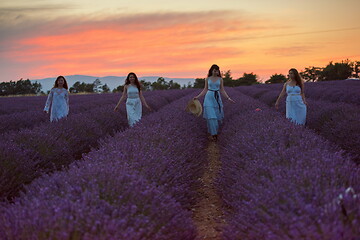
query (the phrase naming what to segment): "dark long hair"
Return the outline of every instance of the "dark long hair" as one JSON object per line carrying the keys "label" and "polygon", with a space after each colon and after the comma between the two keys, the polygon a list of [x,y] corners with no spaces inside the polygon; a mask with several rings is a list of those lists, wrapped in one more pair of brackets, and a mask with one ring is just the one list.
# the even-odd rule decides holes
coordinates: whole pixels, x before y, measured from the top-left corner
{"label": "dark long hair", "polygon": [[64,81],[63,88],[68,89],[68,85],[66,80],[65,77],[61,76],[58,76],[55,81],[54,86],[54,88],[57,88],[58,86],[58,82],[60,78],[61,80],[61,77]]}
{"label": "dark long hair", "polygon": [[303,82],[298,71],[294,68],[292,68],[288,71],[290,72],[291,71],[294,73],[295,77],[296,85],[300,87],[303,92]]}
{"label": "dark long hair", "polygon": [[141,89],[141,85],[135,73],[131,72],[127,75],[127,76],[125,80],[125,85],[129,85],[130,84],[130,80],[129,79],[130,75],[133,75],[135,78],[135,84],[137,87],[140,93]]}
{"label": "dark long hair", "polygon": [[215,64],[213,64],[209,70],[208,75],[208,77],[212,76],[212,71],[215,69],[219,71],[219,73],[218,77],[221,77],[221,74],[219,66]]}

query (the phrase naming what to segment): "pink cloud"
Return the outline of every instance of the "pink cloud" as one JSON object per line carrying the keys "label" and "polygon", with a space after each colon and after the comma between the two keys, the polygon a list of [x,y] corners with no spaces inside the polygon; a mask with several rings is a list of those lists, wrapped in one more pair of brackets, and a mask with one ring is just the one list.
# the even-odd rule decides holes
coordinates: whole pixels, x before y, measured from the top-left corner
{"label": "pink cloud", "polygon": [[[258,28],[253,21],[246,22],[236,18],[230,11],[227,16],[220,17],[212,12],[207,13],[195,13],[151,15],[147,14],[135,17],[108,19],[87,22],[83,21],[75,23],[67,28],[56,30],[61,23],[53,22],[54,27],[47,35],[41,27],[38,33],[34,32],[28,36],[18,40],[13,40],[5,54],[8,58],[19,63],[36,62],[41,63],[41,67],[35,68],[29,72],[30,77],[41,73],[45,76],[52,75],[52,71],[63,69],[63,71],[81,74],[118,74],[129,68],[135,68],[140,69],[146,73],[157,72],[178,72],[178,68],[186,72],[196,71],[197,67],[208,62],[215,62],[219,59],[232,58],[242,55],[244,51],[236,47],[223,44],[226,39],[231,37],[235,34],[244,33]],[[66,20],[65,25],[70,24]]]}

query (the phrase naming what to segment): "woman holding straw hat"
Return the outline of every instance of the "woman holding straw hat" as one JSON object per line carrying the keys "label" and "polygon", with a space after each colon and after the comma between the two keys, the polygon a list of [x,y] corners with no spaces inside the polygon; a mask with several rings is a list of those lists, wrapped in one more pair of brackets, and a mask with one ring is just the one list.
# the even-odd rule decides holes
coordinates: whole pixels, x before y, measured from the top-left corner
{"label": "woman holding straw hat", "polygon": [[216,142],[218,133],[219,125],[219,121],[221,124],[223,117],[224,119],[223,105],[219,91],[228,100],[233,103],[236,103],[227,94],[224,88],[223,80],[221,77],[219,66],[214,63],[209,70],[207,78],[205,80],[205,84],[204,88],[201,93],[194,98],[195,101],[202,96],[205,95],[203,106],[204,106],[204,111],[203,116],[207,121],[208,133],[213,137],[211,138]]}

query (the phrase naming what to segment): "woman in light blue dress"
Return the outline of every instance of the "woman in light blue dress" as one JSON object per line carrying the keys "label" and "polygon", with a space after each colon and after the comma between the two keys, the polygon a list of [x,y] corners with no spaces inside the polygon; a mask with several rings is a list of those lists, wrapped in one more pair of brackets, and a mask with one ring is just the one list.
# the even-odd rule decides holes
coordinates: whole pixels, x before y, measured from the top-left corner
{"label": "woman in light blue dress", "polygon": [[141,90],[141,86],[135,73],[131,72],[132,73],[129,73],[125,81],[124,90],[122,95],[114,110],[114,112],[118,110],[121,103],[126,98],[127,98],[126,103],[127,119],[130,127],[133,127],[136,122],[140,121],[140,120],[142,116],[142,104],[144,104],[150,111],[153,110],[149,107],[144,98]]}
{"label": "woman in light blue dress", "polygon": [[299,74],[297,70],[293,68],[289,70],[289,80],[285,83],[283,88],[275,104],[276,109],[278,109],[280,99],[287,93],[286,104],[286,118],[289,119],[296,124],[303,125],[306,123],[307,105],[305,98],[304,91],[304,83]]}
{"label": "woman in light blue dress", "polygon": [[223,104],[221,99],[220,92],[228,100],[233,103],[235,103],[227,94],[224,88],[223,80],[221,77],[220,70],[218,66],[214,64],[209,70],[208,76],[205,80],[205,86],[201,93],[193,99],[197,99],[206,94],[204,100],[203,106],[204,110],[203,115],[207,122],[208,133],[211,135],[212,139],[216,142],[219,128],[219,123],[221,123],[224,117]]}
{"label": "woman in light blue dress", "polygon": [[45,105],[44,112],[49,113],[50,105],[51,107],[50,120],[51,122],[60,120],[60,119],[65,117],[68,115],[69,111],[69,95],[68,90],[67,92],[68,86],[66,80],[63,76],[58,76],[55,82],[54,86],[51,90],[49,94]]}

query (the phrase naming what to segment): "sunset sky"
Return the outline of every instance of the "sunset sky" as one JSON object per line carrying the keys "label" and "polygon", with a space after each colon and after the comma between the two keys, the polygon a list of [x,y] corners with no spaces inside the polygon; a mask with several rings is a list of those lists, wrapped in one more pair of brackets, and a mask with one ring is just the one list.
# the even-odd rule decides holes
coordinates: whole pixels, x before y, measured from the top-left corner
{"label": "sunset sky", "polygon": [[212,63],[218,64],[222,71],[231,70],[234,79],[242,76],[244,72],[257,74],[261,80],[266,80],[274,73],[286,74],[288,69],[295,67],[301,70],[309,66],[323,67],[331,61],[352,60],[360,60],[360,0],[253,0],[249,1],[237,0],[191,0],[174,1],[158,0],[154,1],[146,0],[128,1],[118,0],[87,1],[83,0],[0,0],[0,81],[17,80],[21,78],[35,79],[65,75],[81,74],[101,77],[106,76],[123,76],[132,70],[140,76],[187,77],[204,77]]}

